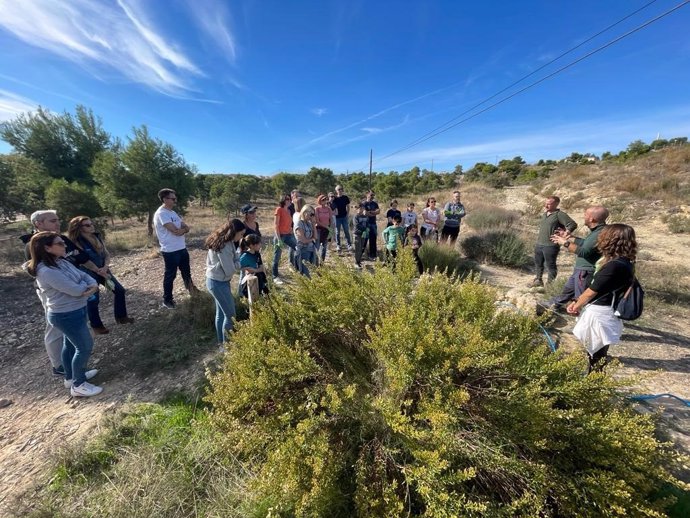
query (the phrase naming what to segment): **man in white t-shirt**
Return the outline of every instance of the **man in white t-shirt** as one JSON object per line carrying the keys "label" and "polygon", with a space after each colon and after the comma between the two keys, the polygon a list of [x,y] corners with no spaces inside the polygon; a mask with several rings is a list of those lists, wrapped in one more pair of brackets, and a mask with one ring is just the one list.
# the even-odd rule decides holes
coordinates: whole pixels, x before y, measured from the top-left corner
{"label": "man in white t-shirt", "polygon": [[156,232],[160,245],[165,267],[163,286],[163,306],[169,309],[175,309],[175,303],[173,297],[173,284],[179,268],[185,287],[190,293],[198,291],[191,278],[189,253],[186,248],[185,236],[190,230],[188,226],[176,212],[172,210],[177,200],[175,190],[164,188],[159,191],[158,196],[162,203],[153,216]]}

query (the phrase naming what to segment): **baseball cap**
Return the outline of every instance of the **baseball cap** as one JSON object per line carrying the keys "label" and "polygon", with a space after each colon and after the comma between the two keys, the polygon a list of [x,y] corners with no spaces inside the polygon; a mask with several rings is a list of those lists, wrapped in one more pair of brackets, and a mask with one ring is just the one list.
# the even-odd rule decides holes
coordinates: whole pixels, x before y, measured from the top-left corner
{"label": "baseball cap", "polygon": [[243,214],[247,214],[256,211],[258,207],[250,204],[245,204],[242,208],[241,206],[240,212]]}

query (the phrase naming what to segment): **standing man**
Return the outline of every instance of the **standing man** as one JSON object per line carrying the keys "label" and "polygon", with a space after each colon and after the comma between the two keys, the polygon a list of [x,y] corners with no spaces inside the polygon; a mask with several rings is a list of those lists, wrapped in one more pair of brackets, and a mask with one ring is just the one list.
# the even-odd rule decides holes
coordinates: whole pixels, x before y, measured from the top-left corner
{"label": "standing man", "polygon": [[460,192],[456,190],[453,193],[453,200],[445,204],[444,209],[444,225],[441,232],[441,242],[445,243],[449,237],[451,246],[455,244],[459,234],[461,219],[465,217],[466,213],[464,206],[460,201]]}
{"label": "standing man", "polygon": [[289,211],[291,219],[294,215],[296,210],[295,208],[295,204],[297,200],[297,199],[301,198],[301,195],[298,189],[294,189],[291,191],[290,198],[290,202],[287,207],[288,212]]}
{"label": "standing man", "polygon": [[605,226],[609,213],[605,207],[598,205],[586,209],[584,215],[584,222],[591,232],[586,238],[574,238],[567,232],[561,235],[555,234],[550,237],[552,241],[562,246],[568,251],[576,255],[576,260],[573,273],[564,286],[562,293],[545,302],[538,303],[537,314],[543,313],[545,309],[558,310],[570,302],[579,298],[591,282],[595,269],[595,264],[602,255],[596,246],[598,235]]}
{"label": "standing man", "polygon": [[[377,259],[377,229],[376,218],[380,211],[379,205],[374,199],[374,191],[368,191],[366,195],[366,201],[362,203],[368,217],[368,238],[367,238],[369,245],[369,259],[373,261]],[[364,244],[362,248],[366,248],[366,244]]]}
{"label": "standing man", "polygon": [[[47,319],[46,295],[38,288],[37,284],[34,280],[34,287],[44,309],[46,320],[44,339],[45,348],[55,376],[64,376],[65,372],[62,363],[63,333],[52,325]],[[107,267],[99,268],[90,260],[87,254],[79,249],[67,236],[60,235],[66,246],[66,259],[76,266],[82,266],[106,278],[110,277]],[[34,228],[34,233],[42,231],[60,232],[60,221],[55,210],[39,210],[31,214],[30,220]],[[25,244],[25,259],[30,260],[29,242],[33,233],[20,236],[21,241]]]}
{"label": "standing man", "polygon": [[560,198],[557,196],[550,196],[545,201],[544,207],[545,211],[541,218],[536,245],[534,251],[535,278],[529,285],[529,287],[538,287],[543,286],[542,278],[545,264],[548,272],[547,282],[549,283],[554,281],[557,275],[557,258],[560,248],[559,244],[551,240],[552,235],[565,233],[570,234],[577,228],[577,224],[564,212],[559,209]]}
{"label": "standing man", "polygon": [[191,293],[198,291],[191,278],[189,253],[186,248],[185,236],[190,230],[179,215],[172,209],[177,200],[175,191],[166,187],[158,192],[158,196],[162,203],[153,216],[157,236],[160,244],[165,266],[163,285],[163,307],[174,310],[175,304],[173,297],[173,284],[179,268],[186,289]]}
{"label": "standing man", "polygon": [[336,251],[341,252],[341,241],[340,237],[341,228],[344,233],[348,251],[352,251],[352,244],[349,229],[349,223],[348,219],[350,200],[348,196],[344,194],[344,191],[342,185],[337,185],[335,189],[336,196],[332,201],[332,205],[335,215],[335,231]]}

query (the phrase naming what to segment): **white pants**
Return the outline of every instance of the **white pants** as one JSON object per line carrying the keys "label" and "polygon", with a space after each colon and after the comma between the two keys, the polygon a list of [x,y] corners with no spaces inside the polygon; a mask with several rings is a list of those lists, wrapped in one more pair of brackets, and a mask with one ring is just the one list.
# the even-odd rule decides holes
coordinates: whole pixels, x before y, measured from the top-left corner
{"label": "white pants", "polygon": [[623,328],[622,321],[614,315],[613,307],[608,306],[588,305],[584,309],[577,321],[572,333],[581,341],[591,356],[605,346],[618,343],[622,334]]}

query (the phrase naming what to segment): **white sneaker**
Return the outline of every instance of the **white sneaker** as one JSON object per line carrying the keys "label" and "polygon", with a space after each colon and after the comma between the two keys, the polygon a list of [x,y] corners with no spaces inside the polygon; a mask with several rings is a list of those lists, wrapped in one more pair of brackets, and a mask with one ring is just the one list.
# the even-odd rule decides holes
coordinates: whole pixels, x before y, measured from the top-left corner
{"label": "white sneaker", "polygon": [[[86,380],[89,380],[96,376],[98,372],[98,369],[92,369],[85,372],[85,376]],[[71,388],[73,381],[72,379],[68,380],[66,379],[65,378],[64,383],[65,388]]]}
{"label": "white sneaker", "polygon": [[348,252],[351,252],[353,249],[352,245],[347,245],[347,248]]}
{"label": "white sneaker", "polygon": [[279,277],[274,277],[273,280],[274,284],[279,285],[284,285],[284,281]]}
{"label": "white sneaker", "polygon": [[340,245],[336,245],[335,249],[337,253],[338,252],[341,252],[341,248]]}
{"label": "white sneaker", "polygon": [[100,387],[93,385],[88,382],[85,382],[78,386],[72,386],[70,390],[71,395],[77,397],[89,397],[94,396],[99,394],[104,390]]}

